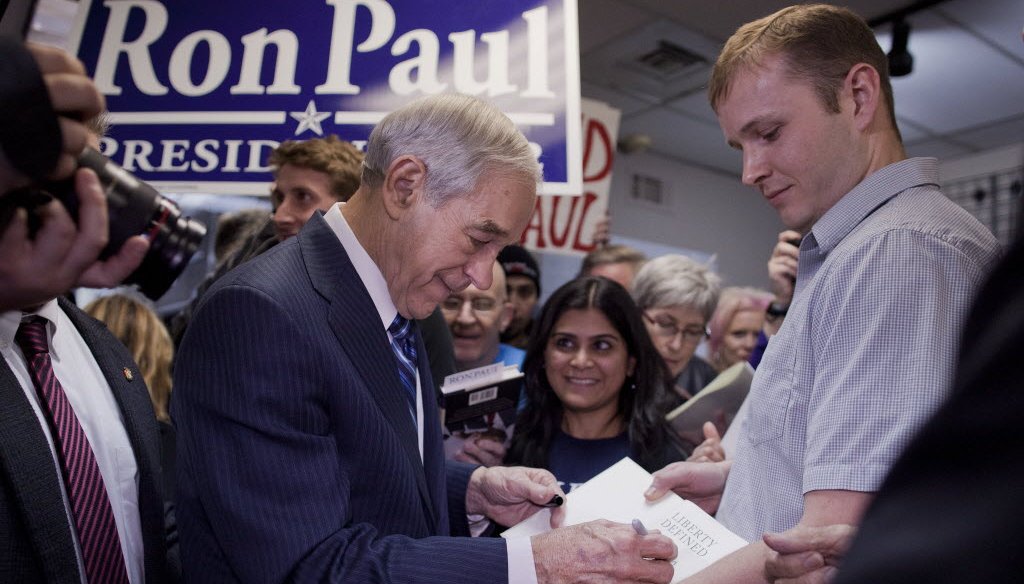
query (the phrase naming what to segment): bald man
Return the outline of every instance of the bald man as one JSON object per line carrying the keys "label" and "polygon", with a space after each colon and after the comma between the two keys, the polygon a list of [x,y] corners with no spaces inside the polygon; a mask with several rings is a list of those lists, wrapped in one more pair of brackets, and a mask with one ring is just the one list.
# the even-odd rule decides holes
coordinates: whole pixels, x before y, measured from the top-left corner
{"label": "bald man", "polygon": [[[500,342],[500,335],[508,327],[513,315],[513,308],[507,297],[505,272],[500,263],[495,262],[492,268],[493,281],[489,288],[482,290],[471,284],[463,291],[451,294],[440,306],[452,336],[457,371],[462,371],[497,363],[521,367],[525,351]],[[479,424],[445,435],[445,452],[447,458],[491,466],[502,462],[510,439],[516,411],[510,410],[486,418]]]}

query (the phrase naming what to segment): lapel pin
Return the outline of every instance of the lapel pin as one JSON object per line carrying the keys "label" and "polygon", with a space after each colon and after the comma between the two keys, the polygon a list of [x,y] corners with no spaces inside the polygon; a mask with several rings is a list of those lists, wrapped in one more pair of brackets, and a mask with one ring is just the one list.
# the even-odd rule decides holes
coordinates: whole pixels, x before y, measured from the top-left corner
{"label": "lapel pin", "polygon": [[124,367],[123,370],[124,377],[129,381],[133,381],[134,377],[131,371],[128,367]]}

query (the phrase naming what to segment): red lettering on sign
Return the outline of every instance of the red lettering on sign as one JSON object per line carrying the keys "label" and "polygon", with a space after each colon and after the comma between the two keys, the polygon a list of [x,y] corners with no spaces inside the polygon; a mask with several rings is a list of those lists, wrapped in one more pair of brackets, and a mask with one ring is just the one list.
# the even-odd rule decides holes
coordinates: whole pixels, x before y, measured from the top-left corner
{"label": "red lettering on sign", "polygon": [[536,230],[536,238],[535,247],[539,249],[546,247],[543,229],[543,214],[542,197],[537,197],[534,210],[530,220],[523,232],[520,238],[520,244],[525,244],[529,232]]}
{"label": "red lettering on sign", "polygon": [[[570,230],[574,223],[574,218],[576,210],[580,197],[574,197],[557,196],[552,197],[550,218],[549,225],[549,234],[553,247],[563,247],[568,239]],[[571,200],[568,216],[564,222],[564,228],[560,234],[556,233],[556,221],[558,217],[558,210],[561,202],[567,198]]]}
{"label": "red lettering on sign", "polygon": [[[585,174],[583,178],[584,182],[595,182],[604,179],[611,171],[614,157],[612,147],[611,139],[605,126],[599,119],[592,119],[588,120],[585,138],[585,146],[583,160],[583,166],[585,173],[588,168],[592,148],[596,145],[603,148],[604,160],[604,164],[596,173],[589,175]],[[600,144],[596,144],[599,140]]]}
{"label": "red lettering on sign", "polygon": [[592,204],[599,198],[596,194],[588,191],[583,194],[584,202],[583,209],[581,213],[576,232],[576,236],[573,245],[573,249],[584,252],[592,251],[596,247],[596,243],[591,239],[590,243],[585,244],[581,242],[582,228],[586,221],[588,213]]}

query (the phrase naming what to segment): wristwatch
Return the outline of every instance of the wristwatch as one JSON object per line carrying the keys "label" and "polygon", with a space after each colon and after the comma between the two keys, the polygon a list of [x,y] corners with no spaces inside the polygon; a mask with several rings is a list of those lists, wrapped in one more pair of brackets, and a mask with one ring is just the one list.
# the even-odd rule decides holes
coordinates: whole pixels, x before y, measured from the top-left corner
{"label": "wristwatch", "polygon": [[772,301],[768,306],[765,311],[768,318],[773,320],[776,318],[786,316],[790,305]]}

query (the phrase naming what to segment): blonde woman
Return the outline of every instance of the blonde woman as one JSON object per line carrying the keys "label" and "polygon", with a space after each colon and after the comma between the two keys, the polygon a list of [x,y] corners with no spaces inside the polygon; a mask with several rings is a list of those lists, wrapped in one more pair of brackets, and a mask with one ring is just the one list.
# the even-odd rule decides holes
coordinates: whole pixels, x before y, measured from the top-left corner
{"label": "blonde woman", "polygon": [[173,345],[166,327],[156,313],[143,301],[124,294],[114,294],[99,298],[86,306],[85,312],[104,323],[114,336],[126,346],[136,362],[143,376],[160,427],[164,494],[167,501],[172,499],[175,470],[175,437],[168,410],[172,382],[171,367],[173,356]]}
{"label": "blonde woman", "polygon": [[719,373],[737,362],[749,360],[756,346],[765,321],[765,311],[772,299],[772,294],[755,288],[739,287],[728,287],[723,290],[709,325],[710,335],[708,344],[710,352],[710,363]]}
{"label": "blonde woman", "polygon": [[109,330],[128,348],[142,373],[152,400],[157,419],[161,422],[169,423],[168,405],[171,388],[171,364],[173,356],[173,349],[167,329],[156,313],[141,301],[123,294],[115,294],[102,297],[89,304],[85,309],[88,314],[105,323]]}

